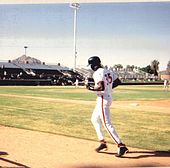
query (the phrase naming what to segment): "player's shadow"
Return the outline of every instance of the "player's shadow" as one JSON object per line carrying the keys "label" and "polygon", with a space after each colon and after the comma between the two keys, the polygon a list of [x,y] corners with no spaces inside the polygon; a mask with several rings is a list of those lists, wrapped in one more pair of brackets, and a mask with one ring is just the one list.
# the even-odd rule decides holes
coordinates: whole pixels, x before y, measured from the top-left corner
{"label": "player's shadow", "polygon": [[[134,150],[130,151],[125,155],[121,157],[123,158],[136,159],[137,159],[149,157],[170,157],[170,150],[168,151],[132,151]],[[116,153],[104,151],[103,152],[99,152],[103,154],[116,155]],[[136,154],[136,156],[131,156],[127,154]]]}
{"label": "player's shadow", "polygon": [[170,157],[170,151],[130,151],[129,154],[134,154],[132,153],[139,154],[138,156],[131,156],[125,155],[124,158],[135,159],[145,158],[150,157]]}
{"label": "player's shadow", "polygon": [[[25,168],[31,168],[27,166],[20,163],[18,163],[14,161],[4,158],[2,157],[8,155],[8,153],[3,151],[0,151],[0,160],[1,160],[8,163],[12,164],[16,166],[18,166],[18,168],[22,168],[20,167]],[[1,167],[1,166],[0,165],[0,167]]]}
{"label": "player's shadow", "polygon": [[0,151],[0,156],[3,156],[4,154],[4,156],[9,154],[6,152]]}

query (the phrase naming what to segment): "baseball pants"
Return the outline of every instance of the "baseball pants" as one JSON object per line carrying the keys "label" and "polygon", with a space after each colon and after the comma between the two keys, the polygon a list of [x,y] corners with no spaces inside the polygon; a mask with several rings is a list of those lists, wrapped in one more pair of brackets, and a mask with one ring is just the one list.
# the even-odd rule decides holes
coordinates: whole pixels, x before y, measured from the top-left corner
{"label": "baseball pants", "polygon": [[102,124],[113,140],[118,144],[122,143],[116,131],[111,122],[110,117],[110,106],[112,102],[112,99],[106,99],[102,96],[98,96],[96,101],[96,105],[94,110],[92,114],[91,121],[96,131],[97,135],[97,136],[99,140],[100,141],[104,140],[104,135],[102,129]]}

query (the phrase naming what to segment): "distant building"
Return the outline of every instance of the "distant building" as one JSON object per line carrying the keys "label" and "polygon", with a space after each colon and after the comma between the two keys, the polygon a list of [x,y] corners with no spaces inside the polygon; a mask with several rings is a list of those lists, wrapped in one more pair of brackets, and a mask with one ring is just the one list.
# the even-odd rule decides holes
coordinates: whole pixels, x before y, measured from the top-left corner
{"label": "distant building", "polygon": [[161,71],[160,74],[161,80],[166,80],[164,79],[170,80],[170,72],[168,71]]}

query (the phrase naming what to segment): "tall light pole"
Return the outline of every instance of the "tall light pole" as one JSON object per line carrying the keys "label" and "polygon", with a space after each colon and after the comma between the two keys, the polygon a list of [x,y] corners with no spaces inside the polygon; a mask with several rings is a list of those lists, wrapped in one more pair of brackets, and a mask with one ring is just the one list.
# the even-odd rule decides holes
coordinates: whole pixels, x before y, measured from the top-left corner
{"label": "tall light pole", "polygon": [[25,57],[27,54],[27,50],[28,46],[24,46],[25,52]]}
{"label": "tall light pole", "polygon": [[77,38],[77,11],[80,7],[80,4],[78,3],[72,3],[71,2],[70,7],[74,9],[74,30],[73,45],[73,49],[74,63],[74,72],[76,70],[76,66],[77,52],[76,44],[77,40],[76,42]]}

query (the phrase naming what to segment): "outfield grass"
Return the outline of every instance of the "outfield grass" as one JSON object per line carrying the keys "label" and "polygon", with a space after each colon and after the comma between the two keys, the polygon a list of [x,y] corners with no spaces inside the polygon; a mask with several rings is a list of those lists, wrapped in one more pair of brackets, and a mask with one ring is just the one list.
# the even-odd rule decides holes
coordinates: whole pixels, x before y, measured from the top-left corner
{"label": "outfield grass", "polygon": [[[71,136],[85,139],[96,140],[96,135],[90,121],[91,113],[94,108],[94,102],[96,98],[95,94],[88,91],[83,88],[65,87],[48,87],[44,86],[26,87],[18,86],[10,87],[0,87],[0,92],[1,96],[0,101],[0,124],[8,126],[27,129]],[[169,150],[170,142],[170,118],[169,113],[161,113],[159,110],[155,112],[151,110],[150,112],[143,110],[132,110],[124,108],[114,107],[111,110],[111,117],[117,131],[122,139],[128,146],[156,150]],[[157,100],[170,99],[170,92],[164,92],[161,86],[119,86],[114,92],[114,97],[115,101],[120,100]],[[57,101],[57,98],[63,99],[80,100],[91,100],[93,103],[81,104],[75,103],[73,102]],[[38,97],[53,98],[54,102],[49,99],[41,99]],[[7,95],[18,95],[21,97],[16,97],[6,96]],[[110,138],[107,134],[106,139],[111,142]],[[21,96],[31,96],[35,98],[28,98]]]}

